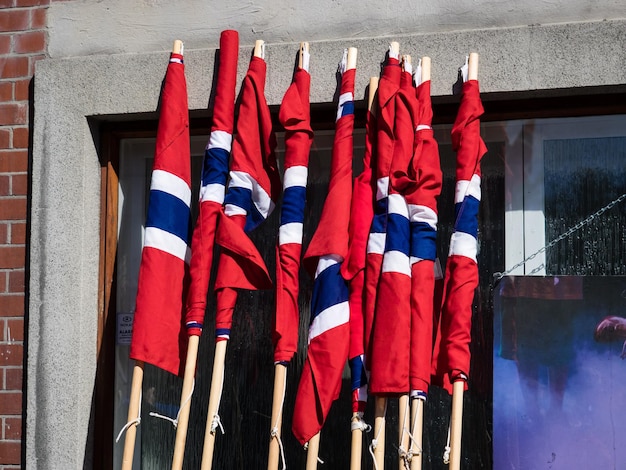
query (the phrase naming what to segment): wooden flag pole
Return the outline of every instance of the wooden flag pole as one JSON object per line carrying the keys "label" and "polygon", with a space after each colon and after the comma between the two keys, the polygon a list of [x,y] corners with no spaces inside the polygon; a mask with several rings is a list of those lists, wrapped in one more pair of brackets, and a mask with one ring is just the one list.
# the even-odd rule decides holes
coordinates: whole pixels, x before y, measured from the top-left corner
{"label": "wooden flag pole", "polygon": [[225,358],[227,345],[228,341],[225,340],[216,342],[213,369],[211,383],[206,425],[201,467],[202,470],[210,470],[212,467],[212,460],[214,451],[216,427],[215,421],[218,416],[218,410],[223,388]]}
{"label": "wooden flag pole", "polygon": [[[144,365],[144,361],[135,361],[132,378],[127,422],[129,423],[137,419],[140,415],[142,385],[143,381]],[[137,428],[140,422],[136,421],[126,429],[122,465],[122,470],[131,470],[133,462]]]}
{"label": "wooden flag pole", "polygon": [[[355,426],[351,431],[351,451],[350,470],[361,470],[362,450],[362,443],[363,439],[362,432],[363,432],[361,428]],[[359,424],[361,420],[361,414],[358,412],[354,412],[352,418],[352,423]]]}
{"label": "wooden flag pole", "polygon": [[463,398],[465,383],[463,379],[455,381],[453,384],[452,407],[450,429],[450,461],[449,466],[450,470],[460,470],[461,454],[462,422],[463,410]]}
{"label": "wooden flag pole", "polygon": [[306,466],[306,470],[315,470],[317,469],[319,450],[320,436],[319,432],[308,441]]}
{"label": "wooden flag pole", "polygon": [[173,457],[172,464],[172,470],[182,470],[188,426],[191,404],[191,396],[193,391],[200,335],[191,335],[188,340],[188,345],[180,404]]}
{"label": "wooden flag pole", "polygon": [[385,424],[386,418],[385,418],[387,403],[387,398],[385,397],[376,396],[375,401],[374,436],[376,443],[374,450],[375,469],[379,470],[384,470],[385,441]]}
{"label": "wooden flag pole", "polygon": [[254,57],[258,57],[264,59],[265,52],[264,50],[265,42],[262,40],[257,40],[255,42],[255,46],[254,51],[253,53]]}
{"label": "wooden flag pole", "polygon": [[275,364],[274,388],[272,404],[271,425],[272,426],[270,440],[268,462],[268,470],[277,470],[279,465],[280,451],[279,441],[281,435],[282,415],[286,385],[287,365],[282,363]]}
{"label": "wooden flag pole", "polygon": [[422,83],[431,79],[431,58],[427,56],[425,56],[421,58],[421,79]]}
{"label": "wooden flag pole", "polygon": [[478,67],[479,55],[476,53],[470,53],[469,57],[468,70],[468,80],[477,80],[478,78]]}
{"label": "wooden flag pole", "polygon": [[309,51],[309,43],[307,42],[301,42],[300,45],[298,60],[298,67],[303,69],[305,65],[304,60],[304,52],[308,53]]}
{"label": "wooden flag pole", "polygon": [[[407,452],[410,446],[409,435],[410,418],[409,407],[409,396],[408,393],[399,395],[398,406],[399,419],[398,422],[399,444],[399,449]],[[402,454],[398,460],[399,466],[399,470],[406,470],[405,461]]]}
{"label": "wooden flag pole", "polygon": [[412,456],[410,470],[421,470],[422,466],[423,452],[422,453],[423,433],[424,400],[419,398],[413,398],[411,401],[411,414],[412,432],[413,436],[411,443],[410,452]]}

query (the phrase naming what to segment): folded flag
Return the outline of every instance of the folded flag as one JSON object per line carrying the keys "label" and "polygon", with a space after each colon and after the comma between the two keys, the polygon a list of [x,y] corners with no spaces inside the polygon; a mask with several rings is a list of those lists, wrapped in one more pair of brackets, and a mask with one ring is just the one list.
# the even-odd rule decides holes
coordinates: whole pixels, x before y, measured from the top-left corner
{"label": "folded flag", "polygon": [[183,316],[183,303],[186,296],[189,279],[190,240],[191,236],[190,188],[191,172],[189,126],[186,83],[182,54],[171,53],[161,97],[160,112],[145,228],[144,243],[140,267],[130,352],[130,358],[146,362],[177,375],[183,376],[187,342]]}

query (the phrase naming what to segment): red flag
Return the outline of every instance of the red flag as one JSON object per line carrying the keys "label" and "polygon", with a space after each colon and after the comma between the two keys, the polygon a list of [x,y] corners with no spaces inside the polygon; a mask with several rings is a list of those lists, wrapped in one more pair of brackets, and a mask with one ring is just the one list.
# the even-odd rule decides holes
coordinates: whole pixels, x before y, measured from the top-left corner
{"label": "red flag", "polygon": [[297,350],[299,319],[298,297],[299,287],[299,275],[303,230],[309,155],[313,134],[310,123],[310,106],[309,102],[310,76],[307,70],[301,68],[296,71],[291,85],[285,94],[279,112],[279,119],[285,130],[285,169],[283,181],[283,198],[277,250],[276,303],[273,336],[275,362],[289,362]]}
{"label": "red flag", "polygon": [[130,354],[132,359],[149,363],[177,375],[183,375],[187,343],[183,320],[183,304],[189,280],[188,265],[190,253],[191,218],[190,207],[191,192],[190,185],[191,174],[189,125],[186,83],[182,55],[171,53],[161,97],[161,110],[158,128],[142,257],[140,267]]}
{"label": "red flag", "polygon": [[441,313],[440,334],[433,359],[436,363],[436,378],[450,393],[451,383],[459,379],[465,380],[469,377],[472,305],[475,291],[478,285],[477,246],[478,212],[481,195],[480,186],[480,160],[487,150],[480,134],[480,117],[484,111],[480,98],[478,81],[470,80],[464,83],[460,107],[452,131],[452,143],[457,156],[455,200],[455,221],[446,268],[444,290],[444,300]]}
{"label": "red flag", "polygon": [[247,233],[267,218],[273,210],[281,189],[275,154],[276,139],[272,129],[271,115],[264,95],[266,72],[266,63],[261,57],[252,57],[246,77],[242,84],[241,101],[236,135],[233,144],[229,186],[225,199],[225,206],[220,218],[216,239],[217,243],[222,247],[215,286],[217,293],[216,334],[217,340],[229,340],[233,311],[237,296],[236,288],[252,290],[272,288],[272,283],[264,261]]}
{"label": "red flag", "polygon": [[371,364],[370,391],[375,394],[396,394],[409,392],[409,359],[411,316],[411,269],[409,256],[410,246],[410,229],[408,208],[403,192],[405,188],[398,185],[394,179],[397,172],[405,174],[413,155],[414,126],[413,117],[416,113],[417,103],[410,70],[404,70],[401,75],[400,88],[395,97],[395,113],[393,117],[393,157],[389,171],[390,181],[387,208],[387,224],[385,245],[376,301],[376,308],[371,343]]}
{"label": "red flag", "polygon": [[386,61],[378,87],[377,98],[376,143],[374,170],[374,176],[376,180],[376,191],[373,217],[367,244],[364,296],[363,300],[364,306],[365,332],[364,336],[366,359],[366,367],[371,371],[371,343],[375,312],[378,285],[384,253],[387,224],[387,213],[389,176],[393,153],[393,131],[396,101],[395,97],[399,90],[401,72],[398,57],[390,56]]}
{"label": "red flag", "polygon": [[[373,109],[367,111],[366,122],[366,134],[365,149],[363,159],[363,171],[355,180],[353,189],[349,228],[349,253],[341,268],[341,273],[344,279],[349,282],[350,330],[349,360],[352,379],[352,394],[353,412],[364,412],[367,404],[367,376],[365,366],[364,320],[363,303],[367,243],[369,231],[374,214],[374,193],[372,185],[372,150],[375,144],[376,126]],[[375,92],[370,89],[370,94]]]}
{"label": "red flag", "polygon": [[311,315],[308,352],[298,389],[294,410],[292,431],[302,445],[320,431],[332,404],[339,396],[342,372],[348,355],[349,341],[349,291],[347,283],[340,275],[341,265],[348,255],[348,230],[350,214],[350,200],[352,180],[352,164],[354,113],[354,88],[355,68],[343,72],[331,166],[331,173],[328,192],[319,225],[305,254],[304,263],[310,273],[316,273],[311,303]]}
{"label": "red flag", "polygon": [[192,253],[190,265],[190,274],[191,280],[186,305],[186,327],[189,335],[201,335],[206,307],[206,300],[212,266],[215,234],[217,227],[218,217],[221,212],[225,194],[234,123],[235,92],[237,75],[238,45],[238,32],[230,30],[221,32],[220,40],[219,67],[217,74],[216,88],[211,133],[205,151],[202,174],[199,214],[192,238]]}
{"label": "red flag", "polygon": [[430,80],[418,85],[416,92],[419,105],[413,122],[415,129],[415,148],[412,160],[406,172],[398,171],[392,176],[393,183],[405,196],[408,206],[411,236],[410,249],[411,275],[411,314],[410,377],[410,388],[412,396],[425,396],[428,391],[433,343],[433,303],[435,287],[434,282],[434,264],[436,256],[437,200],[441,190],[442,180],[438,149],[431,126],[432,118],[432,109],[430,97]]}

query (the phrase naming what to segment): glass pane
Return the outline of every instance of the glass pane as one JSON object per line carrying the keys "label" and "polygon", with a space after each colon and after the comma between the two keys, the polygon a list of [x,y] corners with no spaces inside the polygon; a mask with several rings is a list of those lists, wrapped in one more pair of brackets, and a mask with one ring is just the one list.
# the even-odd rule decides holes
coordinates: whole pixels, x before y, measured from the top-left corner
{"label": "glass pane", "polygon": [[[586,217],[600,209],[624,193],[626,189],[626,137],[584,138],[549,140],[544,141],[546,241],[553,240]],[[626,203],[622,202],[589,223],[572,235],[548,250],[546,258],[547,273],[558,275],[626,275],[626,238]]]}
{"label": "glass pane", "polygon": [[[494,299],[494,343],[493,448],[495,469],[525,469],[622,468],[626,463],[626,448],[619,443],[626,430],[626,376],[623,372],[622,345],[626,336],[619,333],[626,320],[615,316],[623,315],[626,302],[626,277],[580,276],[518,276],[502,278]],[[594,334],[599,324],[601,333],[595,341]],[[610,316],[614,318],[603,323],[603,319]]]}

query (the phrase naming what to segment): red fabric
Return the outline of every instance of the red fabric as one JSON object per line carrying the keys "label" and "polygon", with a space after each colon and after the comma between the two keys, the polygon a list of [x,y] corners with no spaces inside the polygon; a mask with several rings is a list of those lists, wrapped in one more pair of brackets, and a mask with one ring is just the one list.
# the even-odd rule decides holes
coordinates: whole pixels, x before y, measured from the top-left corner
{"label": "red fabric", "polygon": [[[332,404],[339,396],[343,371],[348,356],[349,344],[349,317],[345,322],[328,329],[313,338],[309,337],[309,346],[296,397],[292,426],[294,435],[302,445],[320,431]],[[318,227],[304,257],[304,262],[310,273],[315,273],[319,259],[323,256],[331,256],[341,261],[345,259],[348,253],[348,230],[349,226],[352,185],[352,165],[354,113],[341,116],[337,122],[333,146],[330,178],[328,192]],[[328,268],[317,278],[314,292],[328,287],[334,301],[336,292],[345,292],[345,305],[349,302],[348,287],[340,274],[340,265],[336,271]],[[355,68],[342,73],[341,93],[354,92]],[[326,276],[331,272],[336,274],[325,287],[320,287],[319,279],[329,280]],[[316,308],[315,299],[312,300],[312,310]]]}
{"label": "red fabric", "polygon": [[[246,77],[242,83],[241,100],[238,116],[237,131],[233,144],[231,171],[244,171],[253,176],[266,192],[272,196],[272,200],[276,200],[281,190],[275,155],[276,140],[272,129],[271,116],[264,94],[266,73],[266,62],[258,57],[252,57]],[[244,230],[246,219],[241,215],[229,217],[222,212],[216,236],[216,241],[222,249],[219,261],[215,285],[217,296],[216,329],[229,328],[232,321],[232,312],[237,296],[235,291],[225,294],[220,290],[245,289],[252,290],[273,288],[272,282],[262,256]]]}
{"label": "red fabric", "polygon": [[[411,319],[411,284],[409,255],[410,235],[407,205],[401,188],[394,187],[394,173],[399,172],[405,173],[413,155],[414,126],[413,117],[417,111],[417,102],[410,72],[401,72],[400,89],[395,97],[395,113],[393,117],[393,156],[389,170],[390,181],[389,188],[389,212],[387,230],[387,244],[392,238],[399,241],[393,243],[392,250],[385,248],[381,275],[379,280],[372,337],[371,357],[370,392],[376,394],[400,394],[409,392],[409,362]],[[405,213],[402,217],[395,214],[392,205],[399,205]],[[393,255],[398,251],[400,239],[404,248],[401,259]],[[390,255],[394,257],[395,261],[389,262]]]}
{"label": "red fabric", "polygon": [[[308,272],[313,275],[316,269],[319,257],[331,253],[337,255],[344,261],[348,254],[348,231],[349,227],[352,185],[352,163],[354,114],[348,114],[337,121],[333,145],[331,165],[331,178],[329,184],[327,196],[317,229],[306,251],[303,263]],[[342,77],[341,94],[354,89],[355,68],[345,72]]]}
{"label": "red fabric", "polygon": [[[472,307],[475,291],[478,286],[478,267],[476,261],[466,256],[449,255],[446,266],[440,328],[440,337],[435,346],[439,349],[434,356],[436,366],[434,379],[451,393],[451,383],[460,379],[468,379],[470,371],[470,352]],[[480,160],[486,152],[486,147],[480,135],[480,117],[484,112],[480,98],[478,82],[473,80],[464,83],[460,106],[452,131],[452,139],[453,147],[457,154],[456,180],[471,180],[473,175],[480,175]]]}
{"label": "red fabric", "polygon": [[[375,197],[378,201],[378,179],[389,176],[391,163],[393,156],[393,128],[395,116],[395,97],[399,90],[400,85],[401,71],[399,61],[394,58],[388,58],[384,66],[377,91],[376,108],[376,135],[375,158],[373,162]],[[382,254],[368,252],[366,256],[366,268],[364,293],[365,348],[367,369],[371,371],[371,348],[373,327],[375,316],[377,292],[383,258]]]}
{"label": "red fabric", "polygon": [[[299,243],[285,243],[277,246],[276,291],[276,308],[273,326],[274,362],[289,362],[297,350],[299,322],[298,296],[299,290],[299,274],[302,245],[301,239]],[[295,72],[294,78],[283,99],[279,113],[279,119],[285,130],[285,168],[300,166],[308,167],[310,149],[313,138],[313,132],[310,123],[310,105],[309,101],[310,87],[310,75],[306,70],[300,69]],[[304,216],[304,206],[302,209],[302,216]]]}
{"label": "red fabric", "polygon": [[[190,284],[189,291],[186,301],[186,323],[203,325],[206,308],[206,302],[213,260],[215,233],[222,204],[214,201],[201,201],[197,220],[192,237],[192,254],[190,264]],[[215,98],[213,112],[213,121],[211,131],[224,131],[232,136],[234,125],[234,115],[237,72],[238,50],[238,32],[231,30],[221,32],[220,41],[219,66],[217,74]],[[202,331],[200,327],[188,328],[188,335],[200,335]]]}
{"label": "red fabric", "polygon": [[[158,249],[147,247],[142,251],[130,352],[130,357],[135,360],[147,362],[174,374],[183,376],[187,342],[183,319],[183,302],[188,284],[188,267],[183,260]],[[161,97],[160,113],[153,170],[163,170],[178,176],[190,185],[191,175],[189,126],[186,82],[183,64],[169,62]],[[183,60],[182,56],[178,54],[170,54],[173,59]]]}

